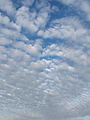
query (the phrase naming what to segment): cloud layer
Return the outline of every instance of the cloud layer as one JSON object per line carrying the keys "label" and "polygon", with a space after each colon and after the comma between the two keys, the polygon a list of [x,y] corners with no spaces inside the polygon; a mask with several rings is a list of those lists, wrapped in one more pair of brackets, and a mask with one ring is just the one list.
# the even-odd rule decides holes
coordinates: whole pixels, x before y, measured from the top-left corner
{"label": "cloud layer", "polygon": [[[75,0],[56,0],[58,1],[48,0],[44,1],[40,0],[20,0],[9,0],[5,1],[0,0],[0,109],[0,115],[2,120],[6,119],[7,120],[42,120],[90,120],[90,80],[89,82],[90,74],[90,33],[89,24],[90,20],[89,0],[78,0],[78,2]],[[67,13],[64,11],[68,11]],[[65,16],[62,14],[66,14]]]}

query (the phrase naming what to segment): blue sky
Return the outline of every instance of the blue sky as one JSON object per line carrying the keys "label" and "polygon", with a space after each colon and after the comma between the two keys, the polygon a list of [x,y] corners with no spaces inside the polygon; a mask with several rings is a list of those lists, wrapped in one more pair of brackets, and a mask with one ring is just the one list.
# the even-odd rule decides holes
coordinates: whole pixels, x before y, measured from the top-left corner
{"label": "blue sky", "polygon": [[88,0],[0,0],[0,119],[5,120],[90,120],[90,1]]}

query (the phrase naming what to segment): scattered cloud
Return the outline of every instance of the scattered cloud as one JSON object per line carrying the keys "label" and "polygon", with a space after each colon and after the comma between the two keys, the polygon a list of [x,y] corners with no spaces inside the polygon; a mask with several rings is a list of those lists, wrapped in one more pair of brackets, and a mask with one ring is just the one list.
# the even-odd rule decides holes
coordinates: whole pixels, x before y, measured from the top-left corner
{"label": "scattered cloud", "polygon": [[75,7],[76,10],[77,8],[79,12],[80,11],[84,13],[85,15],[86,20],[90,21],[88,20],[90,20],[90,15],[89,10],[90,12],[90,6],[89,8],[90,1],[88,0],[78,0],[78,3],[77,0],[66,0],[68,1],[62,0],[57,0],[67,5]]}
{"label": "scattered cloud", "polygon": [[[59,4],[62,9],[67,9],[62,6],[58,3],[54,1],[48,1],[43,2],[40,0],[33,1],[35,0],[22,0],[19,4],[17,0],[14,5],[14,0],[10,1],[11,0],[4,1],[1,0],[0,3],[0,60],[0,108],[3,108],[0,112],[0,116],[2,120],[6,118],[10,120],[11,119],[16,120],[20,119],[25,120],[29,119],[32,120],[61,120],[59,119],[66,120],[90,120],[90,108],[89,104],[90,100],[90,84],[89,80],[90,76],[90,31],[89,26],[87,29],[86,23],[83,23],[76,14],[72,16],[63,17],[61,16],[54,15],[57,11],[61,12],[58,6]],[[89,8],[84,6],[87,6],[89,1],[79,0],[76,4],[76,0],[59,0],[69,6],[70,4],[74,9],[79,7],[79,11],[80,10],[86,13],[89,19],[89,13],[88,15]],[[15,4],[18,4],[18,8],[15,7]],[[82,3],[80,7],[80,3]]]}
{"label": "scattered cloud", "polygon": [[19,8],[16,14],[16,23],[22,27],[26,28],[27,29],[31,32],[37,32],[40,28],[44,28],[47,23],[47,22],[49,18],[49,6],[46,6],[40,9],[40,11],[39,12],[35,11],[37,10],[31,11],[30,12],[28,7],[24,7],[24,6],[20,8]]}
{"label": "scattered cloud", "polygon": [[15,13],[16,10],[11,0],[6,0],[8,1],[4,0],[0,0],[0,9],[10,15],[16,14]]}
{"label": "scattered cloud", "polygon": [[44,30],[40,30],[38,33],[38,35],[42,36],[44,38],[54,38],[65,39],[69,41],[72,41],[80,43],[84,43],[89,44],[90,40],[89,42],[90,37],[89,33],[90,33],[89,29],[85,28],[80,22],[77,18],[73,17],[63,17],[65,18],[58,19],[54,21],[52,21],[49,28]]}

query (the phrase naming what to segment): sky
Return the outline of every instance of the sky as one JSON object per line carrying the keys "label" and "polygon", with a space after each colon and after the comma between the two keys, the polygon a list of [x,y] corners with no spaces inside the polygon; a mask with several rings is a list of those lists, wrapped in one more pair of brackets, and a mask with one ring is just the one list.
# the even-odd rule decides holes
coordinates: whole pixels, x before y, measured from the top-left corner
{"label": "sky", "polygon": [[0,0],[0,120],[90,120],[90,0]]}

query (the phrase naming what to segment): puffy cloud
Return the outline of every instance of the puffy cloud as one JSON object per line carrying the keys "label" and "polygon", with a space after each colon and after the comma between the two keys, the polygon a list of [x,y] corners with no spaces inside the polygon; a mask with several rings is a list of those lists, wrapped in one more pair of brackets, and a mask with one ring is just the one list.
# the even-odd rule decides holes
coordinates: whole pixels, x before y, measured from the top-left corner
{"label": "puffy cloud", "polygon": [[90,40],[89,42],[90,37],[89,34],[90,33],[89,29],[85,28],[84,27],[77,18],[73,17],[66,17],[64,18],[58,19],[52,22],[51,23],[49,28],[44,30],[40,30],[38,33],[38,35],[39,35],[45,38],[57,38],[69,40],[73,41],[74,40],[76,42],[81,43],[85,43],[89,44]]}
{"label": "puffy cloud", "polygon": [[[89,93],[84,90],[83,88],[87,86],[87,83],[81,79],[80,78],[81,73],[80,72],[84,70],[82,69],[78,70],[78,65],[73,66],[69,64],[68,64],[67,60],[65,61],[59,59],[55,59],[55,58],[47,60],[43,58],[44,59],[37,59],[26,53],[25,50],[24,45],[26,43],[20,44],[14,45],[18,47],[16,48],[10,48],[0,47],[2,48],[0,50],[3,56],[3,52],[5,53],[3,62],[6,61],[0,65],[1,71],[1,76],[4,80],[2,81],[3,85],[7,88],[6,91],[5,95],[9,96],[10,93],[12,97],[17,100],[19,105],[22,103],[20,103],[22,100],[23,104],[28,104],[28,107],[35,107],[31,105],[37,104],[37,109],[41,108],[41,114],[45,116],[47,120],[53,118],[49,116],[52,115],[53,117],[58,116],[56,119],[59,117],[66,120],[69,116],[73,117],[78,116],[78,110],[81,115],[82,115],[81,109],[86,109],[86,104],[88,104],[89,100]],[[63,53],[58,55],[65,55],[61,57],[68,57],[71,59],[69,55],[73,55],[72,59],[73,58],[74,62],[78,62],[80,58],[76,56],[75,57],[74,51],[75,53],[76,51],[72,49],[68,49],[66,50],[62,47],[55,45],[50,45],[52,46],[48,46],[48,48],[44,49],[42,53],[43,57],[50,55],[55,56],[53,52],[54,51],[55,53],[59,53],[59,49],[61,49]],[[52,114],[53,111],[54,113],[54,109],[52,109],[46,117],[47,111],[47,110],[54,107],[55,106],[59,113]],[[88,114],[88,110],[84,112],[87,116]],[[79,56],[82,52],[82,50],[78,52]],[[44,105],[44,112],[42,109],[42,105]],[[12,103],[16,102],[11,99]],[[64,109],[60,110],[61,106]],[[81,66],[83,66],[83,64],[81,61]],[[49,52],[47,54],[47,51],[51,51]],[[32,90],[30,94],[29,91]],[[34,99],[29,99],[29,98],[33,98]],[[51,101],[51,104],[48,102]],[[49,106],[47,108],[46,104],[47,105]],[[67,50],[67,54],[65,53]],[[84,71],[84,75],[86,74]],[[30,106],[29,102],[31,102]],[[64,115],[66,116],[64,119]],[[30,52],[32,52],[31,49]],[[84,68],[87,69],[87,68],[88,67]],[[66,111],[66,113],[63,112]],[[70,52],[73,51],[72,53]],[[75,60],[74,57],[76,58]],[[80,69],[80,64],[79,67]],[[8,75],[8,80],[7,78]],[[9,88],[10,90],[7,89]],[[25,96],[22,95],[24,94]],[[84,106],[83,104],[84,101]]]}
{"label": "puffy cloud", "polygon": [[89,58],[88,54],[87,53],[83,51],[83,47],[79,48],[78,47],[76,51],[76,48],[73,47],[73,48],[68,47],[67,49],[67,47],[62,45],[53,44],[44,49],[44,51],[42,55],[43,57],[48,56],[55,56],[60,57],[67,58],[66,60],[67,62],[67,59],[69,59],[73,61],[78,64],[81,64],[79,63],[84,64],[89,64],[88,58]]}
{"label": "puffy cloud", "polygon": [[7,14],[11,15],[15,14],[15,10],[16,11],[14,6],[11,0],[0,0],[0,9],[3,11],[7,12]]}
{"label": "puffy cloud", "polygon": [[[12,20],[7,16],[0,14],[0,108],[2,108],[2,111],[0,111],[0,115],[1,119],[25,120],[29,119],[34,120],[61,120],[59,119],[66,120],[81,120],[90,119],[89,111],[90,111],[89,101],[90,97],[90,84],[89,80],[90,76],[90,52],[89,37],[90,39],[89,33],[89,29],[82,25],[82,22],[76,17],[69,17],[61,18],[54,20],[50,20],[50,12],[56,8],[50,7],[50,3],[46,2],[36,1],[36,7],[32,9],[29,7],[33,2],[33,1],[28,5],[26,4],[31,1],[27,0],[25,5],[24,0],[20,2],[24,5],[17,9],[15,18],[17,20]],[[29,37],[25,34],[22,28],[29,31]],[[68,43],[59,42],[60,39],[65,39]],[[67,0],[68,4],[72,4],[72,0]],[[35,38],[32,37],[30,32],[34,33]],[[48,45],[49,38],[51,39],[51,43]],[[74,45],[70,44],[71,41],[73,41]],[[42,36],[42,39],[39,39],[39,36]],[[56,38],[59,38],[58,42],[57,43]],[[47,25],[49,19],[50,24]]]}
{"label": "puffy cloud", "polygon": [[49,14],[48,7],[41,8],[39,12],[37,14],[37,10],[36,12],[35,10],[30,12],[28,7],[23,7],[25,6],[22,7],[17,11],[16,18],[17,21],[16,21],[19,26],[20,24],[20,26],[25,28],[29,30],[31,32],[35,32],[39,30],[41,28],[45,27],[46,23],[47,25],[48,16],[49,18],[48,12]]}
{"label": "puffy cloud", "polygon": [[14,42],[13,47],[17,48],[15,49],[20,49],[33,56],[35,56],[39,57],[41,53],[42,49],[41,45],[39,44],[41,44],[40,40],[36,40],[35,44],[34,45],[30,44],[26,44],[23,42]]}
{"label": "puffy cloud", "polygon": [[20,31],[21,27],[20,29],[20,26],[19,26],[15,23],[13,21],[11,22],[8,16],[2,15],[0,12],[0,23],[2,26],[3,28],[3,24],[6,28],[12,28],[10,29]]}

